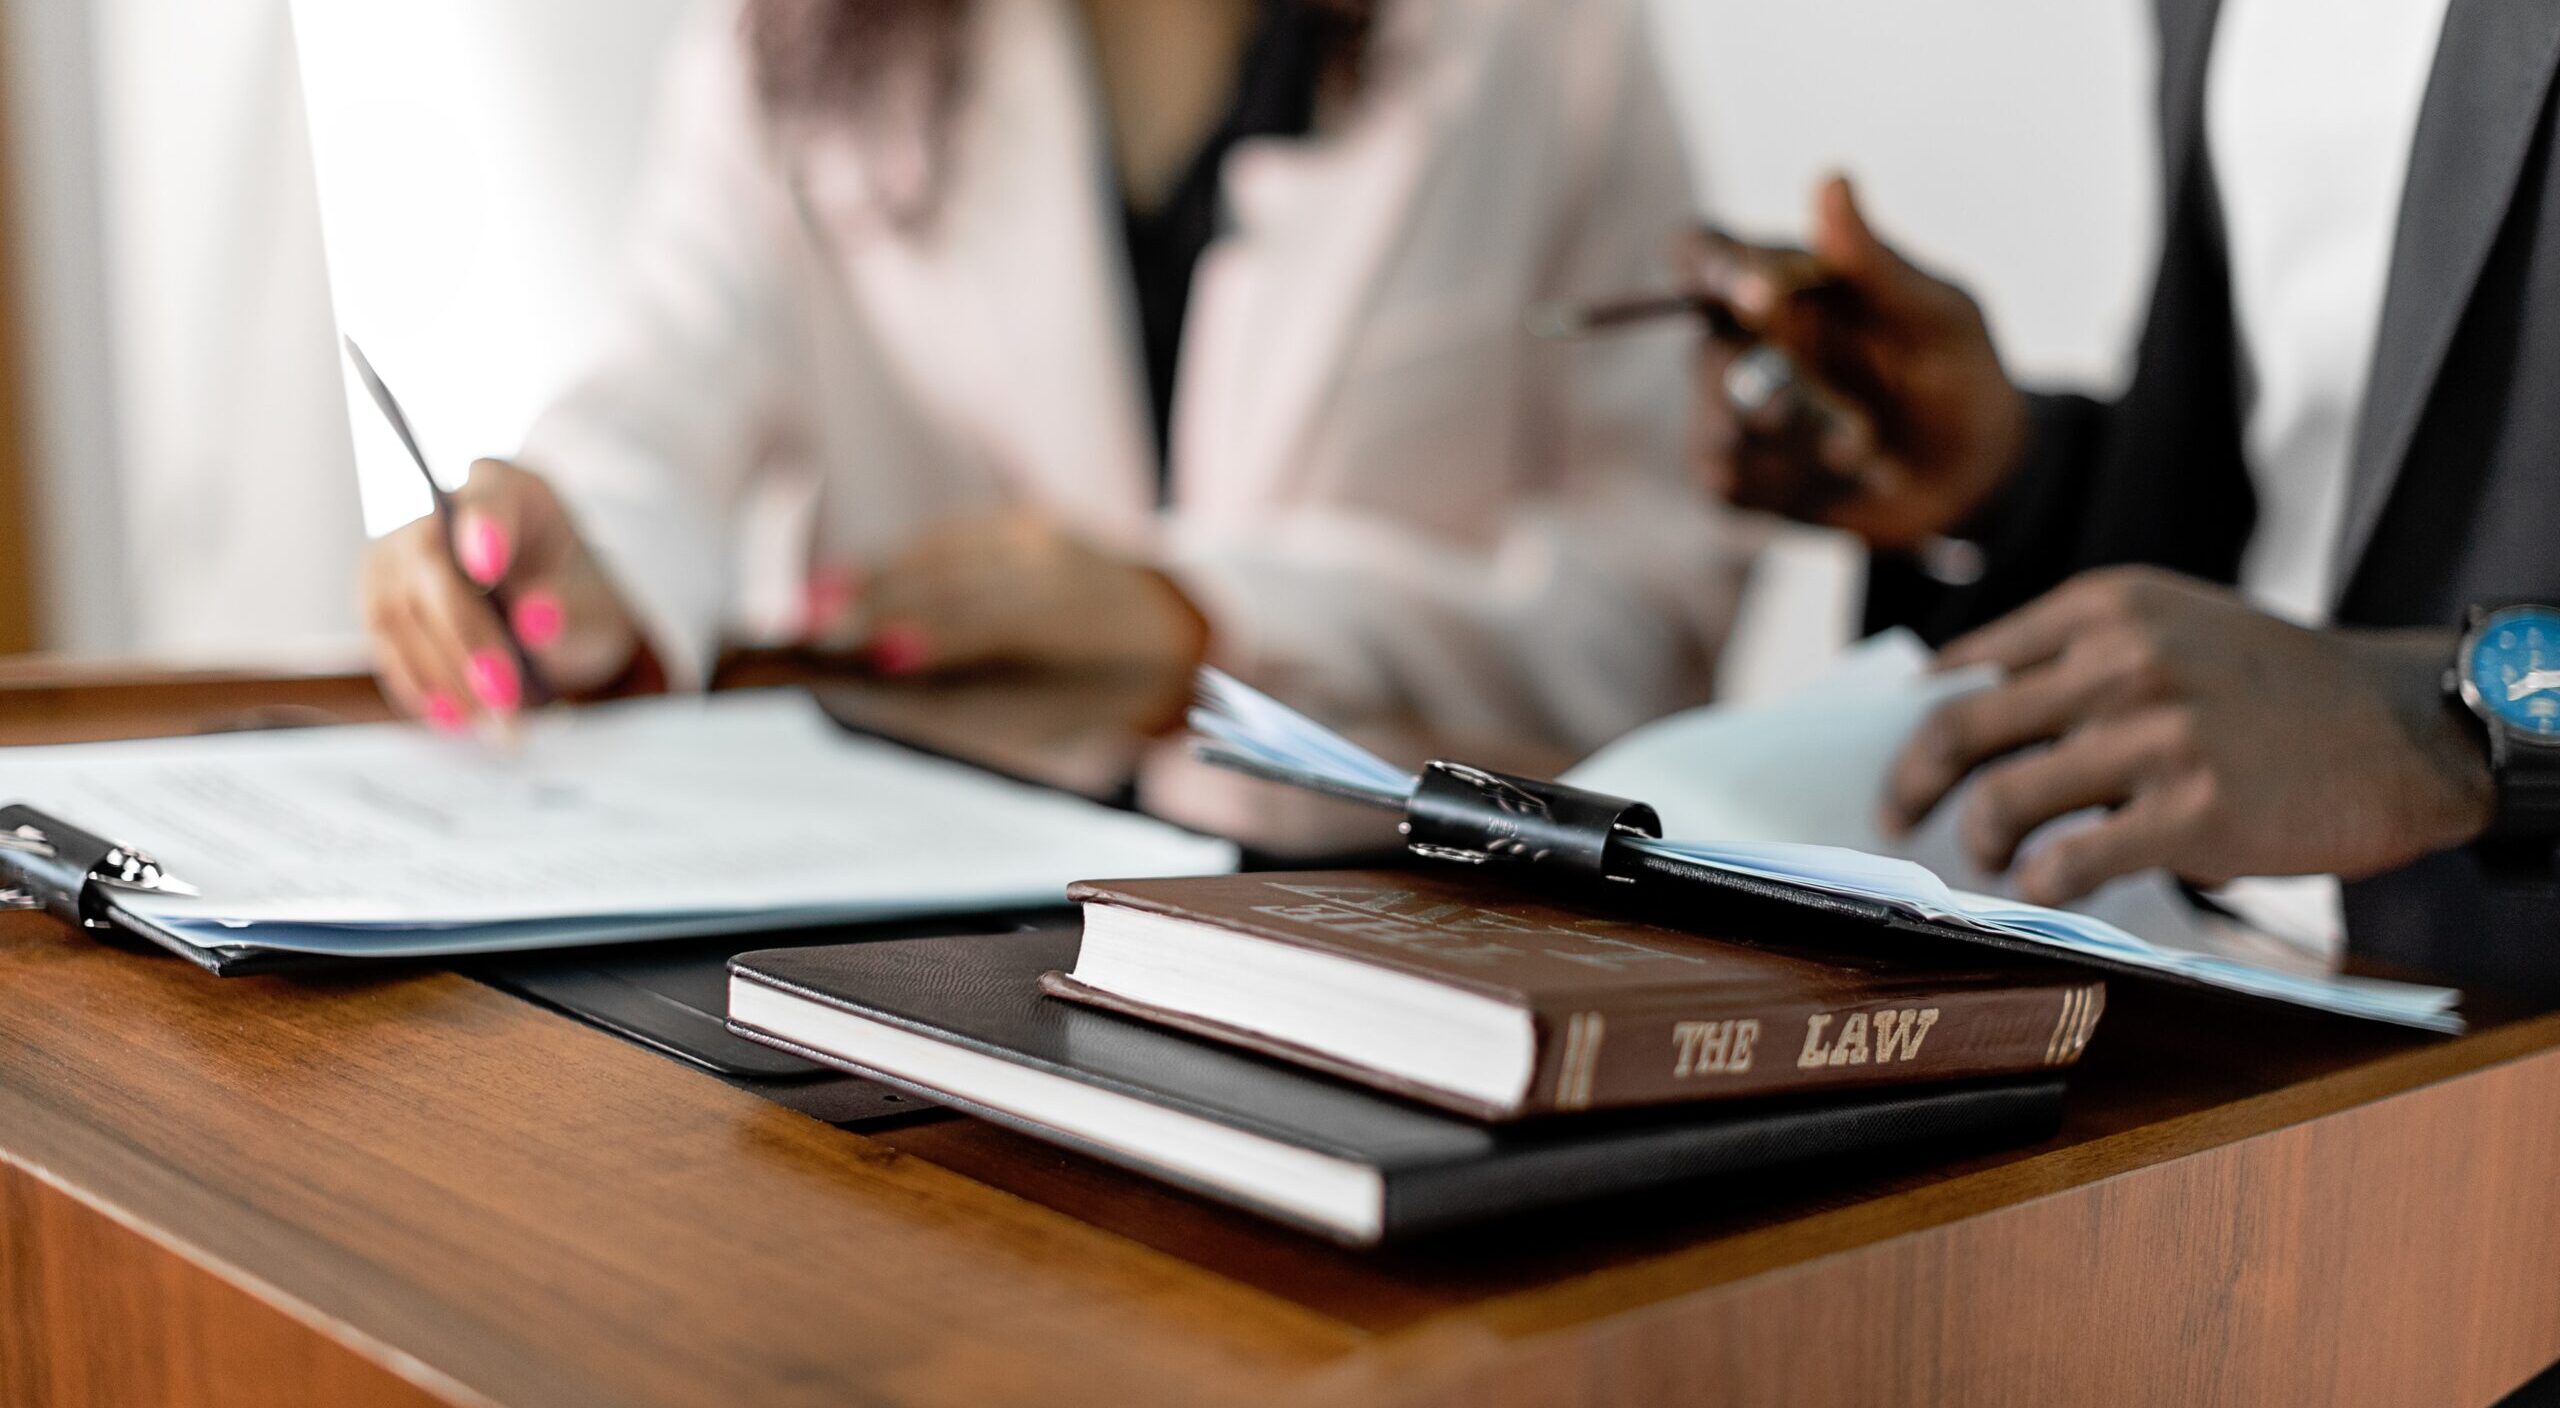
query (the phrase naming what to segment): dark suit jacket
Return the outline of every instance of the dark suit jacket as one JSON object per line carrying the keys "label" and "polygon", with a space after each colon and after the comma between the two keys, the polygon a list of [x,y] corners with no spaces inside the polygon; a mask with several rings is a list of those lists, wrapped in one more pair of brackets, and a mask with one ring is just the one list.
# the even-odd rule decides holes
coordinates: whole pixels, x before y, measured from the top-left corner
{"label": "dark suit jacket", "polygon": [[[2356,437],[2333,599],[2341,625],[2453,627],[2469,604],[2523,600],[2560,603],[2560,179],[2555,179],[2553,76],[2560,67],[2560,4],[2550,0],[2453,0],[2415,135],[2369,390]],[[2256,513],[2241,450],[2242,374],[2202,110],[2216,0],[2159,0],[2165,220],[2163,252],[2130,388],[2112,405],[2065,397],[2036,398],[2034,444],[2019,475],[1976,527],[1991,566],[1969,589],[1940,588],[1899,563],[1879,560],[1870,576],[1870,622],[1910,624],[1938,640],[2021,605],[2081,569],[2117,563],[2151,563],[2230,583]],[[2497,878],[2465,850],[2347,887],[2349,941],[2362,953],[2416,963],[2467,982],[2560,997],[2560,892]]]}

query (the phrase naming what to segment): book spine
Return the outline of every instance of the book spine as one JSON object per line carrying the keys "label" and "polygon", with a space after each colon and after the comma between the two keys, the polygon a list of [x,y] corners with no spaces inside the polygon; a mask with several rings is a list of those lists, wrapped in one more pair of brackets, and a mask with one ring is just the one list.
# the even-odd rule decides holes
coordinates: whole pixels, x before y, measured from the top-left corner
{"label": "book spine", "polygon": [[1772,1004],[1759,1012],[1573,1009],[1539,1013],[1540,1061],[1525,1112],[1552,1112],[1791,1093],[1809,1090],[1987,1077],[2067,1066],[2079,1058],[2104,1007],[2104,984],[2093,982],[2021,990],[1964,992],[1827,1006]]}

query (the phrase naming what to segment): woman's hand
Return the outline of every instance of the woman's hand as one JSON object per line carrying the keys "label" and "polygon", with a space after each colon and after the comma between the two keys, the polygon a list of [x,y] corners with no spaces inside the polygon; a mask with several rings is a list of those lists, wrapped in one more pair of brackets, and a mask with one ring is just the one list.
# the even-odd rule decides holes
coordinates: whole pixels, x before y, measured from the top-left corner
{"label": "woman's hand", "polygon": [[1035,512],[1011,511],[951,521],[929,531],[860,586],[834,622],[819,622],[820,646],[861,651],[885,674],[936,672],[999,663],[1045,666],[1138,668],[1186,678],[1206,657],[1210,636],[1206,619],[1168,577],[1153,568],[1118,558],[1087,544]]}
{"label": "woman's hand", "polygon": [[397,708],[448,732],[464,731],[477,719],[510,717],[522,707],[525,690],[489,592],[503,584],[512,603],[512,629],[552,685],[565,694],[588,692],[613,680],[631,665],[641,642],[633,617],[572,525],[556,496],[540,476],[498,460],[475,462],[469,482],[453,495],[453,552],[446,550],[444,521],[429,515],[375,542],[362,569],[362,597],[378,680]]}

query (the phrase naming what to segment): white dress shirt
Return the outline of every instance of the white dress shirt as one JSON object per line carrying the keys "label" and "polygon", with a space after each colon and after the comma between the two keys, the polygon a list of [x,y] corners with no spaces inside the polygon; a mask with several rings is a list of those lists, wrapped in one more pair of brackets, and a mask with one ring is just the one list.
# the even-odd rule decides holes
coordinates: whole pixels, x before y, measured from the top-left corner
{"label": "white dress shirt", "polygon": [[2244,382],[2244,450],[2261,511],[2241,569],[2243,590],[2269,610],[2304,623],[2324,623],[2354,433],[2377,336],[2410,148],[2448,0],[2225,0],[2210,62],[2205,127],[2223,215]]}
{"label": "white dress shirt", "polygon": [[[2206,134],[2223,220],[2243,380],[2244,454],[2260,509],[2241,567],[2241,589],[2262,608],[2304,624],[2326,623],[2355,431],[2378,335],[2409,155],[2448,0],[2224,0],[2207,78]],[[2322,876],[2236,882],[2219,897],[2263,928],[2334,949],[2343,932],[2337,879]]]}

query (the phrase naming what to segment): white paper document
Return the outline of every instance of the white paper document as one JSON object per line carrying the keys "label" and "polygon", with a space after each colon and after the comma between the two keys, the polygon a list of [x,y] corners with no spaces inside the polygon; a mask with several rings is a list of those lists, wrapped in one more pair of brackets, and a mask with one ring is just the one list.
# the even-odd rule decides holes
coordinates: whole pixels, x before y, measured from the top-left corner
{"label": "white paper document", "polygon": [[1131,814],[841,731],[804,693],[777,691],[641,701],[543,715],[507,750],[390,725],[0,751],[0,800],[25,802],[84,829],[147,851],[200,896],[124,895],[122,906],[201,940],[340,954],[457,953],[1061,903],[1065,884],[1082,878],[1214,873],[1235,868],[1236,848]]}
{"label": "white paper document", "polygon": [[1995,683],[1998,673],[1988,666],[1940,675],[1928,673],[1928,648],[1908,632],[1889,632],[1856,645],[1819,678],[1766,704],[1694,708],[1639,727],[1603,747],[1559,779],[1578,787],[1649,802],[1662,815],[1668,834],[1728,842],[1804,842],[1883,852],[1892,848],[1876,823],[1885,777],[1904,743],[1938,704]]}

